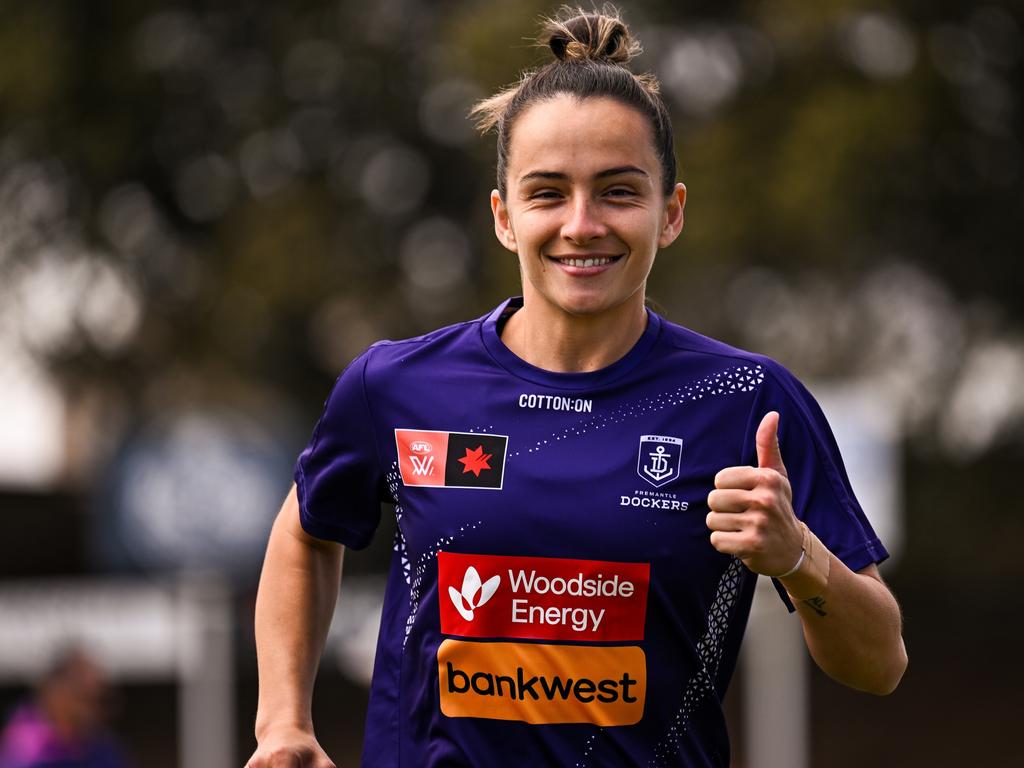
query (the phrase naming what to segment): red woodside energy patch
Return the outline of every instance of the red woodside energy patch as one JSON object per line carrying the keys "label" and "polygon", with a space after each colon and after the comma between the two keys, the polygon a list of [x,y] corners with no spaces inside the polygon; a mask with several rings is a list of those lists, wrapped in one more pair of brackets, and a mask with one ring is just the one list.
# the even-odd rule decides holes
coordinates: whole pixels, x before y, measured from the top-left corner
{"label": "red woodside energy patch", "polygon": [[479,638],[518,638],[586,642],[643,640],[649,580],[649,564],[541,557],[522,557],[438,552],[438,576],[441,629],[443,634]]}

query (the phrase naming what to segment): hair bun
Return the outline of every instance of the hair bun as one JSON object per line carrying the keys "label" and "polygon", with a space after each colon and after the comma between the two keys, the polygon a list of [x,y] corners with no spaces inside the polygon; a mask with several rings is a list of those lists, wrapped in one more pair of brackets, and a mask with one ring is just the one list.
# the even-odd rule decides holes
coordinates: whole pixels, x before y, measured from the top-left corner
{"label": "hair bun", "polygon": [[591,60],[622,64],[626,63],[641,51],[640,45],[631,35],[617,9],[607,4],[601,11],[587,12],[580,8],[563,7],[555,17],[545,20],[540,43],[549,47],[557,59],[565,62]]}

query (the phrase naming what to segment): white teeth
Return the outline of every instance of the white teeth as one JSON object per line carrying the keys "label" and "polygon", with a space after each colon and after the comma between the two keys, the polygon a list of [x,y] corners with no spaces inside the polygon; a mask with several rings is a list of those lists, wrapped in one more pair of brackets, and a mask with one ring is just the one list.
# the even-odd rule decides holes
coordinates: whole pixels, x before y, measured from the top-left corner
{"label": "white teeth", "polygon": [[561,259],[562,262],[567,265],[577,267],[582,267],[601,266],[609,263],[614,259],[606,257],[601,258],[573,259]]}

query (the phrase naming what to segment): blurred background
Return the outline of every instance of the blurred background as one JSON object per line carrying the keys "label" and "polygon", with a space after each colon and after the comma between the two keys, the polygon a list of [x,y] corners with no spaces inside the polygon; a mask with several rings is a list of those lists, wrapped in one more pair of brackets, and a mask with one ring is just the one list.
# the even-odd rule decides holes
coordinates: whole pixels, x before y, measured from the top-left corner
{"label": "blurred background", "polygon": [[[131,765],[158,768],[242,765],[255,746],[256,671],[252,624],[255,590],[268,530],[331,383],[346,363],[375,339],[405,337],[484,313],[519,288],[515,261],[494,240],[487,200],[493,181],[493,138],[476,136],[465,116],[469,106],[546,57],[530,43],[545,2],[294,0],[290,2],[0,0],[0,712],[10,717],[69,646],[86,649],[108,686],[98,707]],[[648,293],[671,321],[779,359],[820,394],[859,478],[853,482],[895,556],[882,570],[904,606],[910,666],[901,688],[885,700],[857,694],[807,668],[803,748],[809,766],[1005,766],[1021,755],[1016,731],[1024,669],[1017,651],[1024,528],[1019,486],[1024,450],[1024,170],[1021,165],[1024,16],[1018,3],[896,0],[626,1],[622,11],[646,49],[633,68],[657,73],[675,121],[681,178],[689,189],[686,229],[656,264]],[[317,684],[314,715],[320,740],[339,765],[357,765],[378,596],[393,528],[386,515],[374,546],[346,558],[346,589]],[[759,766],[747,698],[754,662],[745,658],[729,696],[735,766]]]}

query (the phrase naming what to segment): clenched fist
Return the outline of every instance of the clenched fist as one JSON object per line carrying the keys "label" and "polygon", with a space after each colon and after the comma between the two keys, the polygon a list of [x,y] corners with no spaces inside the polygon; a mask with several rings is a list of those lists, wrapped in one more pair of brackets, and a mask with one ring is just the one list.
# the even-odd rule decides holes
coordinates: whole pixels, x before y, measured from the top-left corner
{"label": "clenched fist", "polygon": [[246,764],[244,768],[337,768],[336,764],[330,759],[320,746],[312,733],[298,729],[286,729],[272,732],[262,738],[256,751]]}
{"label": "clenched fist", "polygon": [[792,491],[781,455],[777,433],[780,414],[772,410],[763,417],[756,434],[757,467],[739,466],[722,469],[715,477],[715,489],[708,494],[709,513],[705,522],[711,531],[710,542],[720,552],[737,556],[752,572],[773,576],[784,574],[795,566],[801,555],[803,531],[792,508]]}

